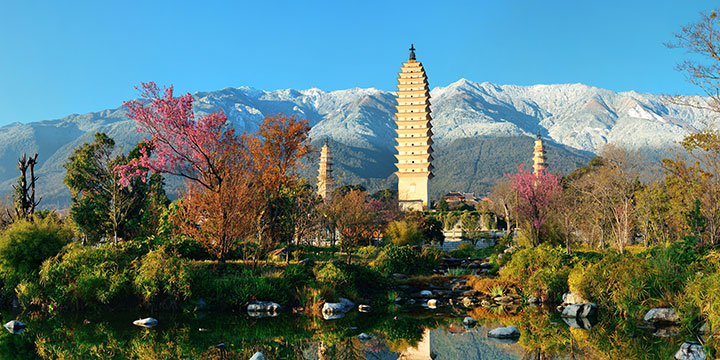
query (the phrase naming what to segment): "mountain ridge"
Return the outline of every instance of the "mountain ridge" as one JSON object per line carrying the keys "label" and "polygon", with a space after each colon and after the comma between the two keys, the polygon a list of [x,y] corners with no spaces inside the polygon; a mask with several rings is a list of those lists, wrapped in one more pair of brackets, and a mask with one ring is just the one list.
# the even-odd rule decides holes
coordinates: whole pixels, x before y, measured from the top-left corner
{"label": "mountain ridge", "polygon": [[[499,85],[487,82],[475,82],[462,78],[448,86],[432,88],[431,94],[434,140],[438,148],[459,151],[453,144],[460,140],[464,152],[480,150],[482,146],[502,146],[497,142],[487,142],[487,138],[526,138],[539,132],[573,160],[567,164],[583,161],[609,143],[653,153],[665,151],[686,134],[699,128],[717,115],[710,112],[664,103],[661,95],[633,91],[617,92],[583,84]],[[356,164],[348,169],[348,179],[366,183],[373,188],[392,185],[393,171],[395,93],[373,88],[356,88],[329,91],[313,88],[304,90],[284,89],[270,91],[245,86],[193,93],[196,115],[222,110],[238,132],[254,132],[265,116],[282,113],[308,119],[311,126],[310,137],[315,140],[328,138],[347,150],[345,158],[335,160]],[[94,132],[102,131],[113,137],[122,151],[129,151],[141,138],[122,107],[23,124],[10,124],[0,127],[0,195],[8,194],[16,176],[16,158],[23,153],[38,153],[39,192],[50,206],[67,206],[69,195],[62,182],[64,171],[62,165],[75,147],[92,140]],[[470,184],[472,179],[441,179],[440,184]],[[487,157],[504,155],[484,148],[485,158],[474,161],[494,162]],[[512,161],[524,162],[530,155],[520,158],[518,153]],[[452,152],[444,161],[438,153],[438,161],[452,162]],[[479,192],[486,190],[484,186],[468,188]],[[478,166],[454,162],[458,166]],[[381,175],[376,169],[384,169]]]}

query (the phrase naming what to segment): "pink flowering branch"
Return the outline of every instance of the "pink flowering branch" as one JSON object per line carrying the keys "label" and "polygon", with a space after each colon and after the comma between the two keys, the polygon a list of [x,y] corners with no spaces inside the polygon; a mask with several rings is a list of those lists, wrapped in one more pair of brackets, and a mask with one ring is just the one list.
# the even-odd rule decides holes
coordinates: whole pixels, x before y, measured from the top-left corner
{"label": "pink flowering branch", "polygon": [[554,200],[561,194],[562,188],[559,176],[550,173],[543,169],[536,174],[519,166],[517,174],[509,175],[511,179],[512,188],[518,196],[518,201],[516,205],[516,209],[519,214],[527,219],[536,231],[544,224],[550,212],[550,208]]}
{"label": "pink flowering branch", "polygon": [[221,180],[222,157],[228,146],[232,146],[237,140],[232,127],[227,126],[227,116],[222,113],[214,113],[196,118],[192,107],[193,97],[188,93],[178,97],[174,96],[172,86],[162,90],[152,81],[135,88],[140,92],[140,99],[124,102],[128,117],[136,121],[136,131],[150,135],[150,139],[145,140],[154,150],[155,156],[151,158],[148,151],[143,152],[139,158],[133,160],[127,165],[119,166],[115,169],[121,177],[121,184],[128,186],[131,179],[139,176],[144,177],[149,170],[183,177],[212,190],[216,188]]}

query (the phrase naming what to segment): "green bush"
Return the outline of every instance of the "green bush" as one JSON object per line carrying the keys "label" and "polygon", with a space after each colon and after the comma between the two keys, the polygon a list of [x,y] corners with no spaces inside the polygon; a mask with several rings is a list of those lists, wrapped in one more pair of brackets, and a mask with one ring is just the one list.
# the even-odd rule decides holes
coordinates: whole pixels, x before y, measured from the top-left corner
{"label": "green bush", "polygon": [[476,249],[474,245],[470,243],[461,243],[457,249],[450,251],[450,255],[453,257],[458,258],[467,258],[474,257],[476,252]]}
{"label": "green bush", "polygon": [[523,291],[537,297],[557,300],[568,288],[568,276],[574,260],[561,248],[556,248],[546,244],[542,244],[533,248],[523,249],[514,253],[511,259],[500,272],[502,278],[522,285]]}
{"label": "green bush", "polygon": [[64,246],[71,241],[73,235],[71,230],[50,218],[33,222],[21,220],[14,222],[0,237],[0,267],[7,286],[11,288],[22,280],[35,277],[43,261],[58,254]]}
{"label": "green bush", "polygon": [[378,248],[372,245],[367,246],[361,247],[357,249],[357,255],[364,259],[368,259],[373,258],[378,254],[379,250]]}
{"label": "green bush", "polygon": [[409,274],[414,274],[425,273],[429,271],[430,265],[424,260],[422,255],[417,251],[408,246],[399,246],[389,245],[384,247],[373,264],[375,268],[386,274],[398,273]]}
{"label": "green bush", "polygon": [[420,244],[423,240],[422,230],[418,228],[415,224],[409,223],[405,221],[393,221],[386,226],[384,234],[384,240],[397,246],[416,245]]}
{"label": "green bush", "polygon": [[426,266],[431,268],[440,265],[445,257],[446,253],[441,250],[431,246],[423,247],[421,254],[422,258],[426,261]]}
{"label": "green bush", "polygon": [[272,301],[285,305],[289,303],[291,291],[291,285],[284,277],[267,275],[247,269],[243,269],[240,273],[222,274],[215,273],[210,267],[192,266],[192,283],[191,292],[193,297],[202,298],[214,309],[227,309],[236,308],[253,300]]}
{"label": "green bush", "polygon": [[191,295],[191,275],[187,260],[181,258],[176,254],[168,253],[163,247],[149,252],[141,259],[139,268],[133,282],[135,289],[144,300],[149,303],[163,299],[175,302],[188,299]]}
{"label": "green bush", "polygon": [[23,303],[35,303],[47,305],[52,308],[62,308],[73,306],[77,308],[102,304],[122,304],[123,300],[135,298],[132,285],[135,272],[133,265],[140,257],[144,251],[138,243],[122,243],[118,245],[107,244],[98,248],[72,244],[63,252],[43,263],[39,273],[40,279],[39,283],[33,282],[23,282],[18,288],[18,295]]}

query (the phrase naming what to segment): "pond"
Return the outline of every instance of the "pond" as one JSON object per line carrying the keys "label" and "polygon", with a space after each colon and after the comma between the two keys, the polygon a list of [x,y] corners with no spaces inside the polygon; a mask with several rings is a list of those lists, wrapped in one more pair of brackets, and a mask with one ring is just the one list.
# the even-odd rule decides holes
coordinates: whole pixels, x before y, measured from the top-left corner
{"label": "pond", "polygon": [[[0,354],[2,359],[247,359],[260,350],[269,360],[288,359],[322,360],[327,359],[537,359],[604,359],[608,358],[645,359],[671,358],[683,342],[695,338],[677,329],[659,331],[629,322],[601,317],[591,329],[585,330],[568,326],[555,311],[527,307],[516,313],[503,313],[497,310],[478,308],[468,314],[479,320],[479,325],[469,329],[462,325],[463,317],[430,311],[400,312],[396,309],[374,313],[351,312],[343,318],[328,321],[312,315],[284,314],[270,318],[251,318],[243,313],[148,313],[116,312],[74,314],[45,318],[24,314],[2,313],[3,323],[18,318],[27,324],[27,330],[16,336],[4,330],[0,336]],[[519,340],[496,340],[487,336],[488,330],[507,325],[517,326],[521,332]],[[154,328],[144,328],[133,325],[133,320],[151,315],[160,321]]]}

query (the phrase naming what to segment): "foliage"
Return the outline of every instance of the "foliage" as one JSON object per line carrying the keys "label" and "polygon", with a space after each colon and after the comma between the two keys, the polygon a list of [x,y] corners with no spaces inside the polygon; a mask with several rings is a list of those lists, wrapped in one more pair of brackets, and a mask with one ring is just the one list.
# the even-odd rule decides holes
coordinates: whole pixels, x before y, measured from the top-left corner
{"label": "foliage", "polygon": [[542,244],[538,247],[523,249],[513,254],[511,259],[500,272],[501,278],[515,282],[522,283],[524,292],[543,299],[558,299],[568,288],[568,277],[573,260],[563,249],[554,247],[548,244]]}
{"label": "foliage", "polygon": [[512,183],[512,188],[518,196],[518,201],[516,205],[516,209],[517,213],[528,221],[531,225],[533,229],[533,244],[538,245],[540,241],[539,236],[540,229],[545,222],[549,214],[551,205],[559,195],[561,190],[560,178],[544,169],[536,173],[531,172],[520,166],[517,173],[510,176]]}
{"label": "foliage", "polygon": [[457,258],[469,258],[474,257],[477,249],[472,243],[465,242],[459,245],[457,249],[450,251],[450,256]]}
{"label": "foliage", "polygon": [[72,231],[65,226],[50,218],[32,222],[25,220],[17,220],[10,227],[0,234],[0,269],[7,287],[12,288],[23,279],[32,279],[36,276],[43,261],[58,254],[64,246],[72,240]]}
{"label": "foliage", "polygon": [[382,250],[373,264],[379,270],[386,274],[398,273],[409,274],[419,274],[429,271],[428,265],[420,252],[415,250],[408,246],[400,246],[388,245]]}
{"label": "foliage", "polygon": [[340,243],[341,249],[349,255],[351,248],[355,247],[364,242],[369,243],[374,226],[374,213],[370,211],[366,201],[367,195],[364,191],[350,190],[343,196],[334,196],[332,201],[331,210],[331,215],[334,220],[336,227],[340,231],[341,241]]}
{"label": "foliage", "polygon": [[418,245],[424,240],[423,235],[420,229],[413,224],[405,221],[392,221],[386,227],[384,233],[384,240],[397,246],[412,245]]}
{"label": "foliage", "polygon": [[357,249],[357,254],[362,258],[367,259],[374,258],[379,252],[379,248],[376,247],[376,246],[371,245],[367,246],[361,247]]}
{"label": "foliage", "polygon": [[176,254],[168,253],[163,247],[149,252],[141,258],[139,267],[136,275],[133,281],[135,289],[146,303],[159,303],[163,298],[175,303],[188,299],[191,295],[191,274],[187,260],[181,258]]}

